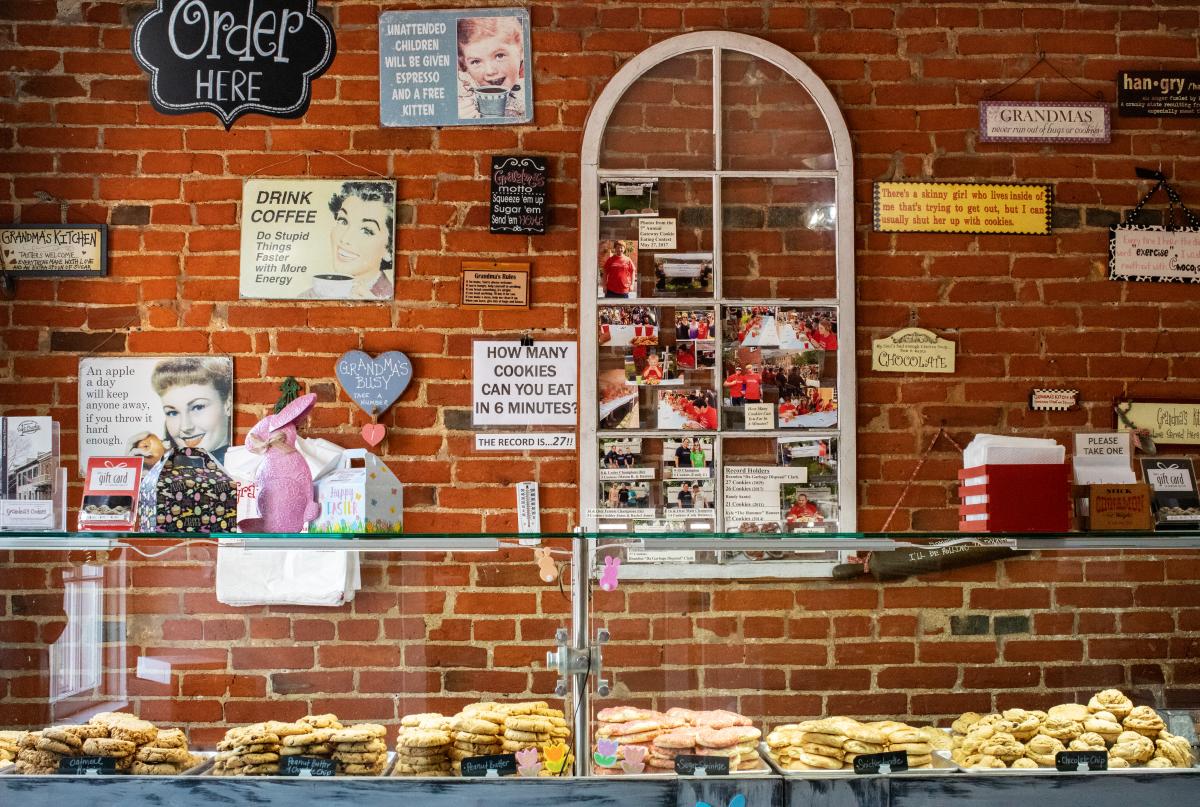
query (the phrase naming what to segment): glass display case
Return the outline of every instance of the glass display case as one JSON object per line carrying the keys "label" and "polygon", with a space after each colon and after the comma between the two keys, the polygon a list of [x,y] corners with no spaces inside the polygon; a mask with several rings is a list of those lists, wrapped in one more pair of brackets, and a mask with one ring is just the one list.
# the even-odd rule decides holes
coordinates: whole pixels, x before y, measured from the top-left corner
{"label": "glass display case", "polygon": [[[1052,767],[1055,752],[1098,733],[1111,775],[1141,783],[1192,772],[1200,683],[1196,673],[1197,533],[1001,536],[835,534],[819,538],[759,538],[648,533],[638,538],[577,535],[499,536],[232,536],[215,539],[69,534],[3,536],[0,748],[25,748],[15,733],[57,727],[34,742],[28,771],[8,766],[0,789],[76,759],[112,755],[115,775],[277,777],[288,756],[327,757],[341,777],[387,782],[459,777],[465,760],[508,755],[541,779],[582,776],[634,782],[669,780],[674,795],[694,774],[761,782],[857,777],[845,756],[890,752],[872,733],[913,730],[894,742],[913,764],[906,776],[959,776],[961,782],[1062,775]],[[824,581],[703,577],[679,553],[790,551],[816,540],[823,551],[868,557]],[[1007,745],[1004,769],[982,768],[971,730],[978,722],[1021,739],[1022,755]],[[674,569],[670,576],[638,579],[610,560],[637,550]],[[341,723],[342,742],[305,742],[321,721]],[[250,754],[275,758],[222,769],[219,763]],[[184,740],[158,748],[138,730]],[[841,738],[837,747],[806,741],[804,734]],[[278,735],[249,743],[244,731]],[[380,727],[377,740],[350,735]],[[129,726],[114,711],[145,720]]]}

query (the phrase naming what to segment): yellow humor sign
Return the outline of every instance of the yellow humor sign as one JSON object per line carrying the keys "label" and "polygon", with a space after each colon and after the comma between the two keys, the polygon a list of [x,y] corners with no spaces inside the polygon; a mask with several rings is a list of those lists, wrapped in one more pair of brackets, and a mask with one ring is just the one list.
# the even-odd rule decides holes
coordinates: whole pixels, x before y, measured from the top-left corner
{"label": "yellow humor sign", "polygon": [[883,339],[872,340],[872,370],[882,372],[954,373],[956,343],[941,338],[931,331],[918,328],[905,328]]}
{"label": "yellow humor sign", "polygon": [[874,183],[874,229],[879,232],[916,232],[1049,235],[1054,189],[1046,185],[888,181]]}

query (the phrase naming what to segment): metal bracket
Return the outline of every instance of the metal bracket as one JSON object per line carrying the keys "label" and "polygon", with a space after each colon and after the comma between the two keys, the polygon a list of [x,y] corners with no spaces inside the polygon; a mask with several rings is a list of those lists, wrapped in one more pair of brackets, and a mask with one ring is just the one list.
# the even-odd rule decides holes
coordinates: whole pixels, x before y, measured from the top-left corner
{"label": "metal bracket", "polygon": [[546,668],[557,671],[559,675],[555,690],[557,696],[562,697],[567,694],[569,687],[569,679],[574,676],[585,677],[589,675],[597,675],[597,695],[606,696],[611,692],[611,686],[608,680],[599,677],[603,664],[602,650],[601,646],[609,641],[610,635],[607,629],[602,628],[597,631],[596,644],[582,648],[572,647],[569,640],[569,634],[566,628],[559,628],[556,633],[557,649],[546,653]]}

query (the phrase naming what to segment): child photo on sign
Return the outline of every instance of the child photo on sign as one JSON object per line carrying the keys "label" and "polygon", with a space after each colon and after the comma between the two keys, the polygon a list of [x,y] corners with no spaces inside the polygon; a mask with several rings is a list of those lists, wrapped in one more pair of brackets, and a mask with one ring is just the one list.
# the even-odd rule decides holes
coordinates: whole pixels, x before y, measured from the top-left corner
{"label": "child photo on sign", "polygon": [[526,57],[522,20],[514,16],[462,17],[457,21],[458,76],[458,115],[459,119],[524,118],[526,114],[524,86]]}

